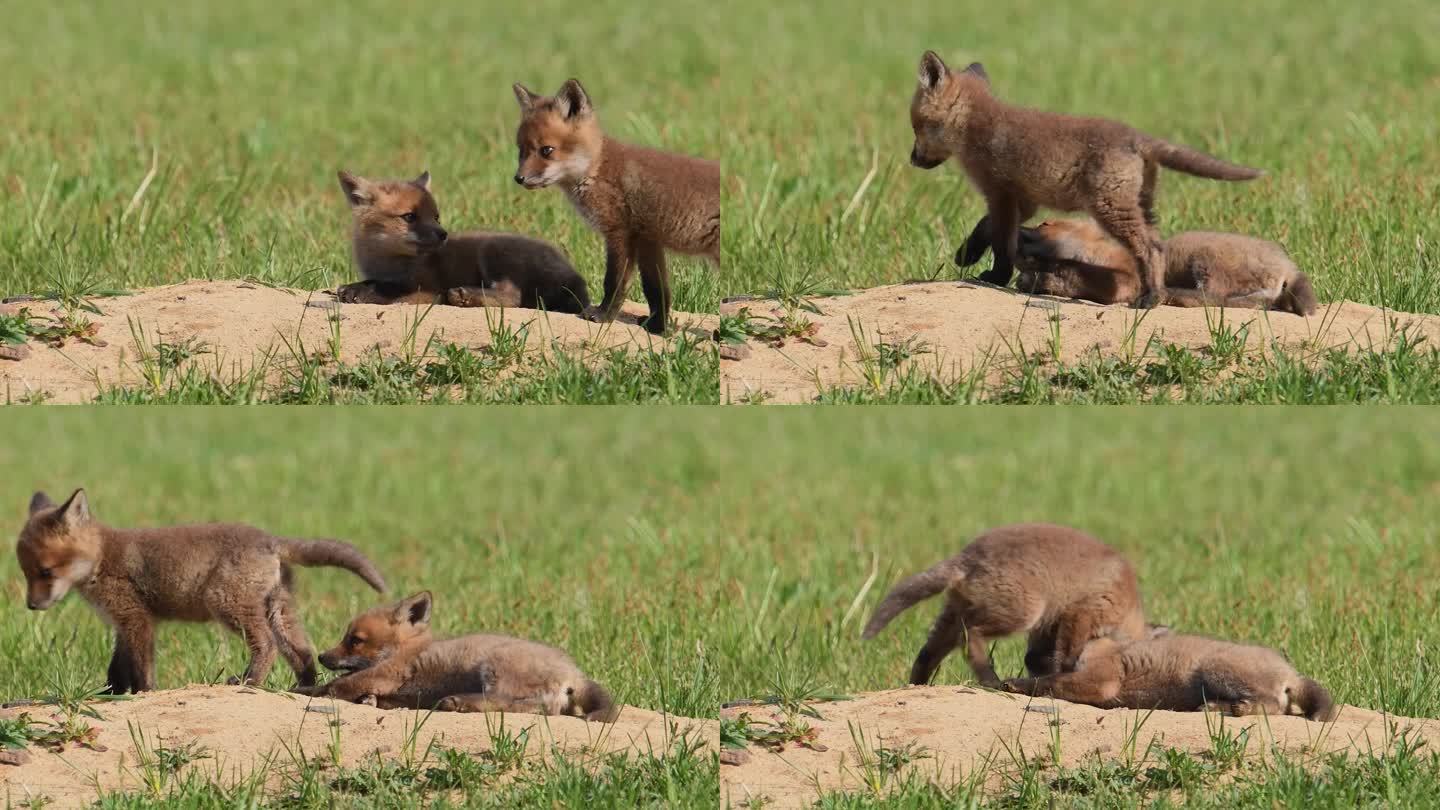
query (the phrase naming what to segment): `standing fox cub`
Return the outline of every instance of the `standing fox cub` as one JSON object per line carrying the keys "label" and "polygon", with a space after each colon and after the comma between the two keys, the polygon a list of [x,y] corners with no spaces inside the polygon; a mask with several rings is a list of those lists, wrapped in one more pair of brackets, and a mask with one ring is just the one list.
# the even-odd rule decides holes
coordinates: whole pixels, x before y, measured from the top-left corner
{"label": "standing fox cub", "polygon": [[643,325],[652,333],[661,334],[666,330],[672,295],[665,251],[702,256],[719,263],[720,217],[720,163],[626,144],[607,137],[601,129],[592,102],[577,79],[569,79],[552,98],[537,95],[518,83],[513,88],[522,113],[516,139],[520,158],[514,182],[532,190],[559,184],[582,218],[604,238],[606,254],[604,298],[598,309],[589,312],[591,319],[611,321],[619,314],[634,265],[638,264],[649,314]]}
{"label": "standing fox cub", "polygon": [[1277,651],[1263,646],[1243,645],[1200,636],[1159,633],[1151,638],[1123,644],[1107,638],[1097,639],[1085,648],[1074,672],[1006,681],[1006,690],[1023,694],[1050,697],[1107,708],[1156,709],[1178,711],[1208,710],[1236,716],[1300,714],[1312,720],[1330,721],[1337,713],[1329,692],[1319,683],[1302,675]]}
{"label": "standing fox cub", "polygon": [[[1305,316],[1315,314],[1319,305],[1310,281],[1279,244],[1257,238],[1228,233],[1188,232],[1173,236],[1164,244],[1166,293],[1166,304],[1183,307],[1218,306],[1282,310]],[[1132,303],[1140,292],[1140,282],[1131,254],[1090,219],[1067,219],[1042,222],[1037,228],[1021,228],[1017,267],[1021,270],[1017,286],[1021,291],[1085,299],[1104,304]]]}
{"label": "standing fox cub", "polygon": [[946,602],[912,668],[910,683],[927,685],[945,656],[964,640],[971,666],[981,684],[994,688],[1001,684],[989,659],[988,641],[1015,633],[1029,633],[1025,667],[1034,676],[1071,670],[1088,641],[1108,636],[1125,639],[1139,639],[1146,630],[1136,575],[1124,556],[1079,530],[1048,524],[1020,524],[993,529],[980,535],[959,554],[897,584],[880,603],[863,631],[863,638],[873,638],[901,612],[927,598],[946,592]]}
{"label": "standing fox cub", "polygon": [[411,181],[372,181],[341,170],[339,182],[353,213],[353,250],[362,281],[342,286],[336,293],[341,302],[384,304],[399,303],[540,308],[555,312],[580,313],[590,304],[585,282],[561,252],[549,243],[516,234],[474,231],[451,235],[440,225],[440,216],[427,171]]}
{"label": "standing fox cub", "polygon": [[[1164,252],[1153,229],[1157,220],[1153,210],[1159,166],[1213,179],[1248,180],[1262,175],[1258,170],[1234,165],[1189,148],[1165,142],[1115,121],[1064,115],[1010,105],[992,95],[987,74],[979,62],[953,73],[933,50],[922,56],[910,114],[915,137],[910,162],[919,168],[932,169],[957,156],[975,187],[984,195],[989,209],[974,233],[987,233],[995,254],[992,268],[981,279],[1002,286],[1010,282],[1020,226],[1043,206],[1059,210],[1088,212],[1132,254],[1143,287],[1135,306],[1152,309],[1164,300]],[[955,260],[964,267],[968,262],[963,247]]]}
{"label": "standing fox cub", "polygon": [[114,529],[93,519],[84,490],[77,490],[59,507],[38,491],[31,500],[28,519],[19,536],[16,553],[27,582],[27,607],[45,611],[74,589],[114,628],[116,641],[108,672],[108,691],[115,694],[154,689],[154,630],[158,620],[215,621],[245,638],[251,657],[241,682],[262,683],[279,651],[304,687],[316,683],[314,652],[305,634],[294,603],[292,565],[341,567],[354,573],[379,592],[385,589],[383,578],[370,561],[350,544],[328,540],[299,540],[276,537],[248,525],[214,524],[142,529]]}
{"label": "standing fox cub", "polygon": [[301,693],[355,702],[372,702],[380,708],[403,708],[466,712],[520,712],[547,715],[570,715],[609,723],[619,712],[606,689],[587,677],[562,650],[532,641],[498,635],[475,634],[446,640],[432,639],[429,629],[432,598],[427,590],[392,605],[371,609],[352,620],[340,644],[320,655],[320,661],[330,670],[347,673],[324,686],[297,689]]}

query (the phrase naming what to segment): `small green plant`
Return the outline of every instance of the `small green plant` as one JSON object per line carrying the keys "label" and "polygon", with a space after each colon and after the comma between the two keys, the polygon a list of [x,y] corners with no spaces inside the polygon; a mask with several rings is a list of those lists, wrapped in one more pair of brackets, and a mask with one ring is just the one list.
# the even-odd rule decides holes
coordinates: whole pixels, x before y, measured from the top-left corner
{"label": "small green plant", "polygon": [[38,723],[27,713],[22,713],[15,717],[9,718],[0,718],[0,748],[19,750],[27,748],[29,744],[35,740],[35,727]]}

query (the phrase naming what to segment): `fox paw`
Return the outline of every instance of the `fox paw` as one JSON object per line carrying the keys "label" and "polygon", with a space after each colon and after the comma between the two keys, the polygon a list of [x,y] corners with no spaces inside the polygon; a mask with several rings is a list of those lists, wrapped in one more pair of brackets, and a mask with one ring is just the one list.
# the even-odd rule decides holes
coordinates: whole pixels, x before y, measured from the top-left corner
{"label": "fox paw", "polygon": [[379,704],[376,696],[372,694],[359,696],[354,702],[358,704],[375,707]]}
{"label": "fox paw", "polygon": [[666,330],[663,322],[653,316],[648,316],[638,319],[637,324],[645,329],[652,334],[659,335],[663,335]]}
{"label": "fox paw", "polygon": [[434,711],[447,712],[465,712],[470,711],[470,706],[468,702],[459,699],[453,696],[449,696],[442,699],[435,704]]}
{"label": "fox paw", "polygon": [[602,307],[590,306],[585,309],[581,316],[587,320],[599,323],[608,323],[614,320],[614,315]]}
{"label": "fox paw", "polygon": [[1162,296],[1160,292],[1152,290],[1144,293],[1137,297],[1133,307],[1137,309],[1153,309],[1159,306]]}
{"label": "fox paw", "polygon": [[290,690],[292,693],[311,697],[318,696],[321,691],[321,687],[314,685],[297,685]]}
{"label": "fox paw", "polygon": [[444,301],[447,305],[457,307],[469,307],[475,305],[468,291],[462,287],[457,287],[446,290],[444,297]]}
{"label": "fox paw", "polygon": [[979,281],[1000,287],[1004,287],[1008,285],[1011,277],[1011,272],[999,272],[992,270],[984,273],[978,276]]}
{"label": "fox paw", "polygon": [[379,294],[372,285],[362,282],[358,282],[340,286],[335,293],[336,300],[345,303],[356,303],[381,304],[387,302]]}

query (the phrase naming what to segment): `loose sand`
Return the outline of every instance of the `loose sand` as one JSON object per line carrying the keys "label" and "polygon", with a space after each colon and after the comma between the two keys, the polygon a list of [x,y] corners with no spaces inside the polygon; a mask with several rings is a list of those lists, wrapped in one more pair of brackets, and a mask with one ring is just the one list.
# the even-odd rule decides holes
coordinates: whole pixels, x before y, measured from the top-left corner
{"label": "loose sand", "polygon": [[[874,354],[875,343],[901,344],[913,338],[927,350],[910,361],[944,379],[955,379],[992,352],[991,379],[999,376],[1021,346],[1026,354],[1049,350],[1052,339],[1051,314],[1058,314],[1062,360],[1071,361],[1094,352],[1117,356],[1131,347],[1142,350],[1152,335],[1168,343],[1197,348],[1211,345],[1211,325],[1222,311],[1163,307],[1147,312],[1136,328],[1139,312],[1130,308],[1026,294],[979,283],[953,281],[894,285],[858,291],[850,295],[812,299],[823,314],[800,313],[816,325],[811,342],[787,338],[779,348],[751,338],[747,357],[732,360],[721,354],[721,402],[732,402],[765,391],[771,402],[798,403],[813,400],[818,386],[853,386],[863,383],[861,353]],[[1237,309],[1223,309],[1225,323],[1232,329],[1250,323],[1248,346],[1259,350],[1274,338],[1289,347],[1342,347],[1372,349],[1383,347],[1395,327],[1409,325],[1413,336],[1425,335],[1434,346],[1440,336],[1440,317],[1405,314],[1349,302],[1337,302],[1308,318],[1288,313]],[[751,300],[722,303],[721,313],[733,314],[746,307],[752,315],[774,317],[781,313],[775,301]],[[1126,340],[1133,329],[1136,340]]]}
{"label": "loose sand", "polygon": [[[129,724],[143,732],[147,746],[176,748],[193,740],[209,757],[188,766],[210,776],[218,771],[231,780],[253,772],[264,756],[273,753],[281,766],[290,762],[288,753],[302,746],[307,756],[330,755],[331,722],[338,719],[343,763],[350,766],[374,754],[401,756],[408,736],[422,715],[411,711],[383,711],[367,706],[233,687],[194,687],[149,693],[127,700],[95,704],[104,720],[85,719],[99,731],[96,741],[105,751],[72,746],[60,754],[31,749],[29,761],[21,765],[0,765],[0,791],[17,805],[29,797],[45,794],[62,807],[80,806],[94,800],[96,783],[105,790],[137,789],[136,749]],[[504,729],[512,735],[529,726],[528,750],[531,756],[545,756],[555,746],[568,753],[629,750],[642,755],[664,755],[669,749],[672,731],[684,732],[713,750],[719,745],[717,721],[668,716],[627,706],[615,724],[588,723],[578,718],[504,714]],[[432,713],[423,721],[414,749],[422,752],[429,743],[474,753],[489,750],[492,741],[486,727],[498,727],[500,715]],[[36,706],[0,710],[0,716],[12,717],[24,711],[43,720],[54,707]]]}
{"label": "loose sand", "polygon": [[[497,309],[339,304],[327,293],[269,287],[240,281],[198,281],[137,291],[132,295],[92,299],[103,314],[82,313],[97,325],[92,335],[103,347],[71,339],[58,349],[31,340],[24,359],[0,359],[0,402],[18,399],[32,392],[47,391],[55,403],[87,402],[97,393],[97,385],[133,385],[140,381],[139,351],[152,352],[156,343],[182,344],[187,340],[205,351],[189,361],[207,369],[221,368],[220,379],[236,378],[272,352],[274,373],[293,358],[292,349],[303,346],[306,353],[330,352],[331,315],[338,315],[342,359],[348,363],[377,349],[383,354],[400,354],[409,345],[422,350],[431,337],[476,349],[492,343],[492,324],[512,329],[530,323],[527,351],[544,352],[556,344],[571,349],[604,349],[623,345],[647,352],[667,347],[669,340],[654,338],[635,322],[646,313],[644,305],[627,302],[622,318],[611,324],[595,324],[574,315],[519,309]],[[709,337],[717,317],[674,313],[677,330]],[[56,308],[53,302],[33,301],[0,305],[0,315],[27,307],[33,315],[50,316]]]}
{"label": "loose sand", "polygon": [[[931,756],[911,764],[923,775],[945,783],[956,783],[988,755],[995,755],[997,769],[1010,763],[1005,746],[1016,752],[1021,744],[1027,757],[1050,756],[1052,721],[1058,720],[1062,763],[1070,765],[1097,755],[1107,759],[1121,758],[1141,713],[1128,710],[1103,710],[1088,706],[956,686],[908,687],[858,696],[853,700],[816,704],[824,719],[803,718],[817,730],[818,751],[791,744],[778,754],[750,747],[750,758],[741,765],[721,765],[722,806],[740,806],[751,797],[766,796],[781,808],[811,804],[820,791],[854,790],[862,788],[852,727],[863,734],[866,748],[900,748],[913,740]],[[1259,756],[1273,740],[1289,752],[1349,750],[1367,754],[1380,753],[1391,736],[1386,721],[1424,736],[1432,747],[1440,741],[1440,721],[1400,718],[1346,705],[1334,723],[1322,724],[1297,717],[1223,718],[1232,733],[1252,726],[1247,754]],[[1167,747],[1194,752],[1210,751],[1211,743],[1204,713],[1151,712],[1140,726],[1133,751],[1142,755],[1153,739]],[[722,718],[749,712],[752,718],[769,719],[770,707],[724,708]]]}

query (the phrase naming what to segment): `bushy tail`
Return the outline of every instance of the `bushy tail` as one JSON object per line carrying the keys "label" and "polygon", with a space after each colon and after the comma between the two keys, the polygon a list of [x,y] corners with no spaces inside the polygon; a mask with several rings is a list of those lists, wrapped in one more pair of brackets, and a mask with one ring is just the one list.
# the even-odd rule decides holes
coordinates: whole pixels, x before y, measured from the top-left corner
{"label": "bushy tail", "polygon": [[1333,720],[1338,712],[1330,694],[1324,686],[1311,678],[1302,678],[1299,686],[1292,688],[1290,696],[1292,704],[1299,707],[1303,715],[1309,719],[1325,722]]}
{"label": "bushy tail", "polygon": [[620,708],[606,689],[597,682],[587,679],[574,697],[574,703],[579,713],[588,721],[607,723],[614,722],[619,716]]}
{"label": "bushy tail", "polygon": [[907,578],[891,589],[871,616],[861,636],[865,639],[872,638],[885,628],[896,616],[919,602],[939,594],[963,574],[956,568],[951,560],[946,560],[925,571]]}
{"label": "bushy tail", "polygon": [[1297,272],[1294,278],[1288,282],[1280,298],[1281,308],[1303,316],[1309,316],[1318,311],[1319,303],[1308,276],[1302,272]]}
{"label": "bushy tail", "polygon": [[1230,163],[1190,148],[1173,144],[1156,139],[1147,144],[1147,156],[1164,167],[1196,176],[1212,179],[1234,181],[1252,180],[1263,175],[1263,171]]}
{"label": "bushy tail", "polygon": [[375,566],[354,546],[346,542],[331,540],[305,540],[283,539],[280,548],[280,557],[285,562],[305,566],[330,566],[342,568],[357,575],[378,592],[385,593],[386,587],[383,577]]}

